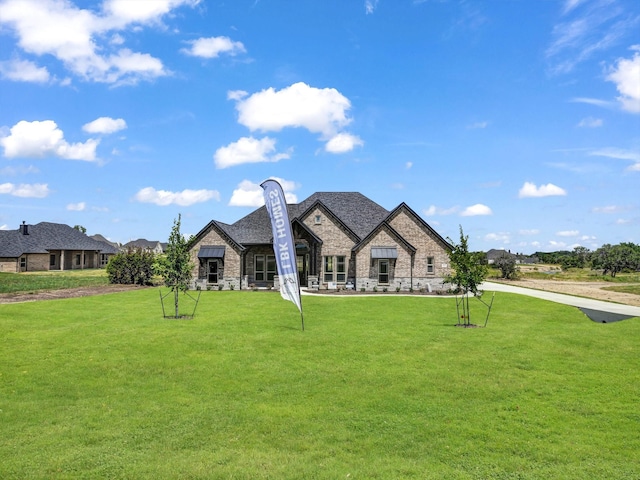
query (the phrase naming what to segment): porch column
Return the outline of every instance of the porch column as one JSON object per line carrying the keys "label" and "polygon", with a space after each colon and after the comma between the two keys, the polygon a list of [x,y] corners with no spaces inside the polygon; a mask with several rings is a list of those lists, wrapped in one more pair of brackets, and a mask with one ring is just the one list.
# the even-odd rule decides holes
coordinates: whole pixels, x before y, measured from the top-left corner
{"label": "porch column", "polygon": [[60,261],[60,269],[61,271],[65,269],[65,250],[61,250]]}
{"label": "porch column", "polygon": [[84,268],[85,260],[85,252],[83,249],[81,252],[81,270],[85,269]]}

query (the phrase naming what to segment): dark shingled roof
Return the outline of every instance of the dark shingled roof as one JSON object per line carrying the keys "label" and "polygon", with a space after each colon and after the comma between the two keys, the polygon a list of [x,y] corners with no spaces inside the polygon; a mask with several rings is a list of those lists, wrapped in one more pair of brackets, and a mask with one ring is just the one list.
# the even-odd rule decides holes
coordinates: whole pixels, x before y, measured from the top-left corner
{"label": "dark shingled roof", "polygon": [[0,231],[0,257],[17,258],[24,254],[35,253],[47,253],[51,250],[81,250],[98,251],[109,254],[117,254],[117,249],[106,243],[92,239],[78,230],[66,225],[46,222],[42,222],[35,225],[27,225],[28,236],[22,233],[22,227],[17,230]]}
{"label": "dark shingled roof", "polygon": [[[365,196],[357,192],[316,192],[298,204],[287,204],[290,221],[302,216],[311,208],[319,204],[326,206],[342,223],[361,239],[377,226],[391,213]],[[251,244],[267,244],[271,242],[271,225],[266,208],[264,205],[231,225],[217,223],[226,233],[238,242],[244,245]]]}

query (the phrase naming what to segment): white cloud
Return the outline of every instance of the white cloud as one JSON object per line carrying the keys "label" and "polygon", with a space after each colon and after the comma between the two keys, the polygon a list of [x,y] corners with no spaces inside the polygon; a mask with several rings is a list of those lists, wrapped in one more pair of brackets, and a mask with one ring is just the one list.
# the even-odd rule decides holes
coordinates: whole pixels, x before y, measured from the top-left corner
{"label": "white cloud", "polygon": [[617,99],[620,103],[622,108],[627,111],[633,113],[640,113],[640,53],[636,52],[632,59],[619,59],[616,66],[611,71],[606,80],[614,82],[620,95]]}
{"label": "white cloud", "polygon": [[626,168],[630,171],[640,171],[640,151],[635,151],[617,148],[604,148],[602,149],[596,150],[589,153],[589,155],[594,156],[600,156],[617,159],[625,160],[629,160],[635,162],[635,163]]}
{"label": "white cloud", "polygon": [[312,87],[304,83],[300,82],[278,91],[273,88],[269,88],[253,94],[247,97],[239,97],[238,92],[230,92],[228,97],[237,101],[236,108],[239,114],[238,122],[253,131],[257,130],[266,131],[279,131],[287,127],[302,127],[313,133],[321,133],[327,138],[334,136],[342,128],[350,123],[351,119],[347,117],[347,113],[351,106],[350,101],[334,88],[321,89]]}
{"label": "white cloud", "polygon": [[492,215],[493,213],[491,209],[487,206],[482,204],[476,204],[466,208],[466,209],[459,214],[462,216],[479,216]]}
{"label": "white cloud", "polygon": [[344,153],[348,152],[352,150],[357,146],[361,146],[365,144],[359,137],[346,133],[339,133],[330,139],[325,146],[325,150],[330,153]]}
{"label": "white cloud", "polygon": [[460,210],[458,206],[447,208],[436,207],[435,205],[430,205],[428,208],[423,210],[423,214],[426,216],[443,215],[443,216],[455,214]]}
{"label": "white cloud", "polygon": [[523,230],[519,230],[518,233],[520,235],[536,235],[540,233],[538,229],[521,229]]}
{"label": "white cloud", "polygon": [[100,140],[90,139],[83,143],[70,144],[64,139],[64,135],[55,122],[50,120],[32,122],[20,121],[10,129],[10,135],[0,139],[0,143],[4,148],[4,157],[13,158],[17,157],[40,158],[53,155],[62,158],[72,160],[96,161],[96,149]]}
{"label": "white cloud", "polygon": [[626,225],[632,223],[632,221],[628,219],[626,219],[620,218],[616,220],[616,224],[619,225]]}
{"label": "white cloud", "polygon": [[9,230],[9,226],[6,224],[2,224],[4,225],[0,225],[0,230]]}
{"label": "white cloud", "polygon": [[480,121],[482,122],[476,122],[467,126],[467,129],[484,129],[488,127],[489,123],[490,122],[484,121]]}
{"label": "white cloud", "polygon": [[519,198],[539,197],[556,196],[562,196],[567,195],[567,192],[562,188],[550,183],[545,185],[541,185],[538,187],[534,184],[529,182],[525,182],[523,186],[519,191]]}
{"label": "white cloud", "polygon": [[[247,180],[243,180],[234,191],[228,205],[230,206],[251,207],[260,207],[264,204],[263,189],[260,185]],[[271,177],[271,179],[277,180],[284,190],[287,203],[293,204],[298,202],[296,195],[292,192],[298,188],[298,183],[275,177]]]}
{"label": "white cloud", "polygon": [[408,161],[408,162],[405,163],[405,168],[407,169],[411,169],[413,166],[413,162]]}
{"label": "white cloud", "polygon": [[162,26],[161,19],[182,5],[195,6],[200,0],[153,0],[133,2],[129,0],[105,0],[101,12],[79,8],[70,2],[61,0],[6,0],[0,4],[0,24],[14,30],[18,39],[17,46],[27,53],[39,56],[53,56],[68,70],[84,80],[117,84],[134,84],[143,79],[153,79],[170,73],[164,67],[161,61],[145,53],[134,53],[125,48],[120,49],[124,38],[119,31],[141,32],[143,26]]}
{"label": "white cloud", "polygon": [[0,74],[5,78],[14,81],[18,81],[34,83],[47,83],[50,79],[50,75],[48,71],[45,67],[39,67],[33,62],[26,60],[12,60],[10,61],[0,62]]}
{"label": "white cloud", "polygon": [[584,97],[576,97],[570,100],[576,103],[583,103],[600,107],[605,108],[615,108],[615,103],[611,101],[607,101],[599,99]]}
{"label": "white cloud", "polygon": [[86,203],[84,202],[79,202],[77,203],[72,203],[67,205],[66,208],[69,211],[82,211],[86,210]]}
{"label": "white cloud", "polygon": [[16,167],[8,166],[0,169],[0,175],[12,176],[26,174],[33,174],[41,172],[39,169],[31,165],[27,167],[18,166]]}
{"label": "white cloud", "polygon": [[218,191],[205,189],[197,190],[186,189],[181,192],[174,192],[162,190],[157,190],[152,187],[146,187],[137,192],[134,199],[142,203],[152,203],[161,206],[165,206],[175,204],[181,206],[187,206],[208,201],[212,199],[220,201],[220,195]]}
{"label": "white cloud", "polygon": [[564,231],[560,231],[556,232],[557,237],[558,236],[565,237],[575,237],[579,235],[579,231],[575,230],[568,230]]}
{"label": "white cloud", "polygon": [[368,14],[372,14],[375,10],[377,8],[378,2],[380,0],[365,0],[365,13]]}
{"label": "white cloud", "polygon": [[146,0],[142,1],[120,0],[106,0],[103,7],[106,17],[105,21],[112,23],[114,27],[124,26],[133,23],[145,24],[150,23],[158,23],[162,17],[181,5],[195,6],[200,3],[200,0]]}
{"label": "white cloud", "polygon": [[[565,5],[563,20],[554,26],[552,33],[552,40],[545,53],[552,73],[557,74],[565,74],[570,72],[579,64],[591,58],[597,53],[607,50],[616,45],[630,32],[634,32],[637,27],[637,19],[630,15],[625,14],[624,9],[612,7],[611,2],[607,1],[585,2],[571,1]],[[580,3],[584,3],[584,8],[576,8]]]}
{"label": "white cloud", "polygon": [[484,239],[485,241],[494,242],[500,242],[503,244],[509,244],[511,239],[510,234],[507,232],[499,232],[495,233],[490,233],[485,235]]}
{"label": "white cloud", "polygon": [[232,41],[229,37],[223,36],[218,37],[200,38],[196,40],[188,42],[191,47],[180,50],[184,53],[191,56],[206,58],[215,58],[224,53],[233,56],[247,52],[242,42],[236,41]]}
{"label": "white cloud", "polygon": [[595,128],[603,126],[603,120],[601,119],[596,118],[592,117],[587,117],[585,118],[584,118],[579,122],[577,126],[582,128],[586,127],[587,128]]}
{"label": "white cloud", "polygon": [[120,118],[119,119],[115,119],[108,117],[101,117],[97,119],[84,125],[82,128],[86,133],[110,134],[127,128],[125,120]]}
{"label": "white cloud", "polygon": [[624,207],[613,205],[609,205],[611,206],[597,207],[592,208],[592,212],[595,213],[611,214],[623,211],[626,209]]}
{"label": "white cloud", "polygon": [[0,194],[6,194],[18,197],[29,198],[44,198],[51,194],[47,184],[21,184],[17,185],[10,183],[0,184]]}
{"label": "white cloud", "polygon": [[290,152],[284,153],[275,153],[275,149],[276,140],[268,137],[258,139],[251,137],[242,137],[239,140],[217,150],[214,155],[214,162],[217,168],[221,169],[248,163],[277,162],[281,160],[290,158]]}

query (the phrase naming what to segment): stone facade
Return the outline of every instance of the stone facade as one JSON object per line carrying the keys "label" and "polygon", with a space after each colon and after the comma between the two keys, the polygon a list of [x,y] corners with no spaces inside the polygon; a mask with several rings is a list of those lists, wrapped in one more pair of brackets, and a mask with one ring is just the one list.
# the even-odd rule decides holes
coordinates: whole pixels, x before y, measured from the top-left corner
{"label": "stone facade", "polygon": [[[193,245],[190,250],[190,259],[194,266],[193,275],[194,281],[193,288],[210,289],[240,289],[242,285],[241,282],[241,255],[234,249],[229,246],[226,239],[212,228],[203,237],[198,239],[198,242]],[[215,259],[218,263],[218,281],[214,283],[208,281],[209,279],[208,271],[209,265],[207,259],[202,259],[198,258],[198,252],[202,246],[212,246],[226,246],[223,258]]]}
{"label": "stone facade", "polygon": [[[417,220],[412,213],[402,208],[389,222],[392,228],[396,231],[416,249],[414,260],[412,276],[413,282],[413,288],[428,288],[427,284],[435,289],[444,282],[444,277],[451,274],[448,252],[443,248],[442,244],[425,225]],[[431,257],[433,261],[429,266],[428,261]]]}

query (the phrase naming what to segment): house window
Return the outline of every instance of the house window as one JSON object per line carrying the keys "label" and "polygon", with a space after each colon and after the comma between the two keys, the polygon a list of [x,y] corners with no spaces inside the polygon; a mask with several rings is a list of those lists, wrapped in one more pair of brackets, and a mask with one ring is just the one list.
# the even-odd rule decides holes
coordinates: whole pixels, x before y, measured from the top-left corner
{"label": "house window", "polygon": [[384,285],[389,284],[389,259],[378,259],[378,283]]}
{"label": "house window", "polygon": [[27,258],[25,257],[21,257],[20,260],[20,268],[22,269],[26,269],[27,265]]}
{"label": "house window", "polygon": [[331,282],[346,283],[346,256],[323,256],[323,262],[324,282]]}
{"label": "house window", "polygon": [[337,256],[336,259],[336,279],[338,283],[344,283],[346,280],[346,267],[345,256]]}
{"label": "house window", "polygon": [[435,257],[427,257],[427,274],[433,274],[435,273],[434,258]]}
{"label": "house window", "polygon": [[218,282],[218,260],[209,260],[207,270],[208,270],[207,275],[207,283],[212,284],[217,284]]}
{"label": "house window", "polygon": [[254,260],[254,273],[256,281],[265,281],[265,255],[255,255]]}
{"label": "house window", "polygon": [[76,266],[80,266],[81,264],[81,254],[76,254],[75,257],[75,264]]}
{"label": "house window", "polygon": [[323,259],[324,282],[334,282],[334,256],[324,256]]}
{"label": "house window", "polygon": [[271,282],[273,281],[277,271],[275,256],[273,255],[267,255],[266,258],[266,262],[267,272],[266,270],[267,281]]}
{"label": "house window", "polygon": [[255,281],[273,281],[274,277],[276,273],[276,264],[274,255],[254,255],[254,271]]}
{"label": "house window", "polygon": [[50,267],[55,267],[56,263],[56,256],[55,254],[51,254],[50,257]]}
{"label": "house window", "polygon": [[320,225],[321,223],[321,215],[315,215],[314,223],[317,225]]}

